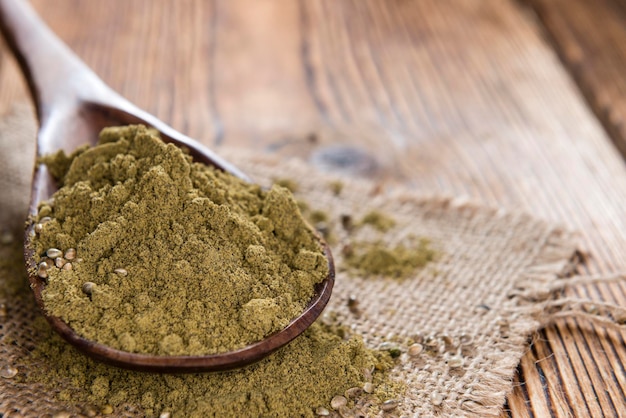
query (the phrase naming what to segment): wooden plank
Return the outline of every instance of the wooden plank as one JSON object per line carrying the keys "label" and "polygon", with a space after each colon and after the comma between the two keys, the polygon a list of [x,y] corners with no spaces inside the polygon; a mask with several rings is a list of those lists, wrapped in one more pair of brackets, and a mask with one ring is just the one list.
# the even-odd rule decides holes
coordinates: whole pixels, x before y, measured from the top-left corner
{"label": "wooden plank", "polygon": [[[82,2],[78,0],[38,1],[33,3],[57,33],[108,83],[134,102],[206,144],[238,146],[301,157],[324,169],[377,179],[389,186],[400,182],[422,192],[465,196],[485,204],[527,211],[537,216],[581,231],[582,246],[591,253],[587,272],[605,273],[626,268],[626,218],[622,215],[626,197],[626,168],[565,69],[543,37],[538,23],[514,0],[335,1],[299,2],[269,1],[134,1]],[[615,415],[615,411],[626,410],[624,367],[626,356],[624,333],[606,332],[585,321],[563,320],[543,331],[521,363],[518,385],[508,402],[511,416]],[[0,112],[26,96],[12,62],[0,54]],[[626,284],[584,286],[570,293],[626,305]]]}
{"label": "wooden plank", "polygon": [[595,1],[575,0],[525,0],[537,12],[557,50],[581,88],[585,96],[613,139],[617,148],[626,156],[626,4],[620,0],[599,0]]}

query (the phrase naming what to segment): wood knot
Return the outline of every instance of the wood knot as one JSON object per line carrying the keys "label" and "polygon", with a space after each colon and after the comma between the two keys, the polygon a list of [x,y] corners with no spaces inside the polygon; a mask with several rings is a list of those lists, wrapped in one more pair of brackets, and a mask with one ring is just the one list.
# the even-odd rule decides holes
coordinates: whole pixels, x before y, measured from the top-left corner
{"label": "wood knot", "polygon": [[377,159],[362,149],[353,146],[341,145],[333,145],[317,149],[312,155],[310,159],[311,163],[321,170],[339,172],[357,177],[371,177],[376,173],[380,166]]}

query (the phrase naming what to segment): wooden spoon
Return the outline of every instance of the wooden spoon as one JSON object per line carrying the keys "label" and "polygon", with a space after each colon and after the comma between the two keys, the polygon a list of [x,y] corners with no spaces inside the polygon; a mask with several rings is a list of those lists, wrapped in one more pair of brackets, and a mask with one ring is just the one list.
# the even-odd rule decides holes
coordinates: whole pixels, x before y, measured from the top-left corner
{"label": "wooden spoon", "polygon": [[[21,0],[0,0],[0,28],[17,59],[28,83],[35,105],[40,126],[37,138],[37,156],[62,150],[69,152],[86,143],[95,144],[103,127],[142,123],[157,129],[164,141],[188,148],[194,160],[211,165],[244,179],[249,180],[242,172],[199,143],[173,129],[155,117],[140,109],[113,91],[101,80],[48,29],[28,4]],[[332,256],[326,244],[321,241],[329,264],[329,276],[315,288],[315,294],[302,314],[282,330],[260,341],[235,351],[203,356],[159,356],[125,352],[83,338],[58,317],[47,315],[42,298],[45,282],[37,276],[33,247],[34,226],[31,220],[26,228],[24,251],[31,287],[40,308],[55,331],[80,350],[97,359],[117,366],[144,371],[177,372],[215,371],[239,367],[261,359],[292,340],[313,323],[329,300],[334,282],[334,268]],[[50,198],[57,188],[45,165],[38,165],[34,171],[30,208],[31,219],[36,215],[39,203]]]}

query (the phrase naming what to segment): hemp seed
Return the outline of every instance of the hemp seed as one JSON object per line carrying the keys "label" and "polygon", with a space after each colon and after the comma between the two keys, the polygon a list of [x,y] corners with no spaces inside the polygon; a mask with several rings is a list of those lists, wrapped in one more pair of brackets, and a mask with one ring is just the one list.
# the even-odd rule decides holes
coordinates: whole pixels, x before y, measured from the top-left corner
{"label": "hemp seed", "polygon": [[372,380],[372,374],[373,370],[368,368],[364,368],[366,369],[363,369],[363,376],[365,381],[367,382],[371,382]]}
{"label": "hemp seed", "polygon": [[331,401],[331,406],[334,410],[338,410],[340,407],[348,405],[347,404],[347,400],[344,396],[338,395],[334,397],[333,397]]}
{"label": "hemp seed", "polygon": [[458,368],[462,367],[464,363],[464,359],[462,357],[458,356],[452,356],[448,361],[448,366],[452,368]]}
{"label": "hemp seed", "polygon": [[91,418],[91,417],[95,417],[98,413],[97,409],[92,405],[86,405],[83,410],[83,414]]}
{"label": "hemp seed", "polygon": [[92,295],[93,291],[96,286],[96,284],[92,282],[85,282],[82,286],[82,291],[87,295]]}
{"label": "hemp seed", "polygon": [[319,416],[328,416],[330,415],[330,411],[327,409],[323,407],[318,407],[316,410],[316,414]]}
{"label": "hemp seed", "polygon": [[48,268],[47,264],[42,262],[39,265],[37,273],[38,277],[45,279],[48,277]]}
{"label": "hemp seed", "polygon": [[359,387],[354,387],[347,389],[345,392],[345,397],[353,399],[358,397],[359,396],[363,393],[363,389]]}
{"label": "hemp seed", "polygon": [[58,268],[62,268],[67,262],[64,258],[60,257],[56,257],[54,261],[55,266]]}
{"label": "hemp seed", "polygon": [[114,274],[115,273],[122,276],[127,276],[128,274],[127,270],[123,268],[117,268],[114,270]]}
{"label": "hemp seed", "polygon": [[0,377],[7,379],[10,379],[16,376],[18,372],[18,369],[10,365],[6,365],[0,369]]}
{"label": "hemp seed", "polygon": [[51,248],[46,251],[47,258],[48,257],[54,259],[63,255],[63,252],[60,250],[56,248]]}
{"label": "hemp seed", "polygon": [[74,259],[76,254],[76,250],[73,248],[69,248],[65,253],[64,257],[66,260],[70,260],[70,261]]}
{"label": "hemp seed", "polygon": [[413,357],[417,357],[418,356],[422,353],[424,348],[421,344],[416,343],[409,346],[408,351],[409,356]]}
{"label": "hemp seed", "polygon": [[384,402],[383,403],[381,406],[381,410],[384,411],[389,411],[393,410],[398,407],[399,403],[397,400],[392,399]]}
{"label": "hemp seed", "polygon": [[473,340],[472,336],[468,334],[462,334],[459,339],[460,344],[464,346],[472,344]]}
{"label": "hemp seed", "polygon": [[354,415],[351,409],[344,405],[345,406],[341,406],[338,410],[338,412],[341,418],[354,418]]}
{"label": "hemp seed", "polygon": [[431,400],[432,404],[436,406],[440,406],[443,402],[444,398],[443,395],[438,392],[433,392],[431,395]]}
{"label": "hemp seed", "polygon": [[68,262],[67,262],[63,265],[62,269],[66,271],[69,271],[73,269],[73,267],[72,263]]}

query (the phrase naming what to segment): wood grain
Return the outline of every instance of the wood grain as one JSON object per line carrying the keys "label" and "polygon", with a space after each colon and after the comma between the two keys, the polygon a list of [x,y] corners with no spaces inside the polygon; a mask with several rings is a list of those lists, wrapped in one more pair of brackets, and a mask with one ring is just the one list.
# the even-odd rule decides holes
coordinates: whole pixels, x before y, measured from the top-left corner
{"label": "wood grain", "polygon": [[617,148],[626,156],[626,70],[626,2],[619,0],[599,0],[591,2],[583,0],[524,0],[534,9],[545,26],[547,32],[564,62],[578,83],[597,116],[602,122],[611,136]]}
{"label": "wood grain", "polygon": [[[78,0],[59,0],[53,4],[40,0],[33,3],[53,29],[113,88],[182,131],[215,147],[230,145],[301,157],[324,169],[377,179],[388,188],[399,182],[422,192],[466,196],[484,204],[524,210],[544,219],[581,231],[581,247],[591,255],[585,272],[604,273],[626,269],[626,218],[623,209],[626,199],[626,169],[622,159],[545,37],[539,22],[514,0],[324,1],[135,1],[82,2]],[[626,409],[625,333],[606,330],[584,320],[561,320],[540,333],[523,359],[505,416],[617,416]],[[27,97],[13,64],[4,53],[0,56],[0,112]],[[626,305],[626,283],[579,287],[570,294]]]}

